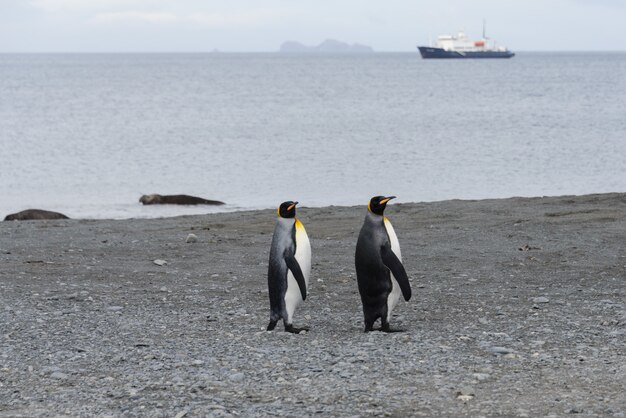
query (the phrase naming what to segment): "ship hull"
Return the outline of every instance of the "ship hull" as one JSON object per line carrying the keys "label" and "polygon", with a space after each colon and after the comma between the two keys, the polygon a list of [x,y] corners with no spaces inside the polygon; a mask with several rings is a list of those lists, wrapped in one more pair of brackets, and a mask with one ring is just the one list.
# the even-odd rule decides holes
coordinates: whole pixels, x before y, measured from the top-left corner
{"label": "ship hull", "polygon": [[473,58],[471,59],[492,58],[510,58],[516,55],[512,52],[507,50],[505,51],[466,51],[462,52],[458,51],[450,51],[440,48],[419,46],[418,48],[423,59],[466,59]]}

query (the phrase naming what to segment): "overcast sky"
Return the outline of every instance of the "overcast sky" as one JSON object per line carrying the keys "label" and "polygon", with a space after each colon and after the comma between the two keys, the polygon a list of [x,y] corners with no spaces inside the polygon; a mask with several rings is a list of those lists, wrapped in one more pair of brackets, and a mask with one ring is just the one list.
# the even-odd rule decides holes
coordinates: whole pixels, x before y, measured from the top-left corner
{"label": "overcast sky", "polygon": [[571,50],[626,50],[626,0],[333,0],[4,0],[0,0],[0,52],[198,52],[215,50],[239,52],[248,51],[276,51],[282,42],[289,40],[315,45],[328,38],[371,45],[376,51],[414,51],[417,44],[428,44],[429,38],[463,29],[472,37],[480,37],[483,17],[487,22],[487,34],[514,51]]}

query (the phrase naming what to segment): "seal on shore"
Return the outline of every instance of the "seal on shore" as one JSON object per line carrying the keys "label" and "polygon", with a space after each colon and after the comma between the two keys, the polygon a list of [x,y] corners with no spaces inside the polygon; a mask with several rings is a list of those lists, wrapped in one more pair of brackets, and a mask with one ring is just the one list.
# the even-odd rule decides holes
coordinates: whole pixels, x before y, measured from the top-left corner
{"label": "seal on shore", "polygon": [[157,204],[166,204],[189,205],[223,205],[226,203],[219,201],[213,200],[209,200],[198,197],[186,195],[167,195],[152,194],[148,195],[143,195],[139,200],[142,204],[146,205]]}
{"label": "seal on shore", "polygon": [[311,265],[311,249],[309,239],[303,225],[296,217],[296,206],[298,202],[288,201],[282,203],[278,209],[278,215],[271,245],[268,272],[268,281],[270,304],[270,320],[267,331],[273,330],[279,319],[283,320],[285,331],[296,334],[304,330],[308,332],[308,328],[295,328],[292,323],[293,315],[298,305],[306,299]]}
{"label": "seal on shore", "polygon": [[10,221],[15,220],[19,221],[26,220],[47,220],[66,219],[70,219],[66,215],[56,212],[38,209],[30,209],[7,215],[3,221]]}
{"label": "seal on shore", "polygon": [[387,202],[395,197],[374,196],[369,202],[366,217],[358,238],[355,256],[355,262],[358,286],[363,306],[365,327],[364,332],[372,331],[374,322],[379,318],[381,319],[381,332],[395,332],[388,326],[392,311],[402,294],[407,302],[411,297],[411,289],[405,269],[402,263],[399,242],[392,225],[384,215],[384,212]]}

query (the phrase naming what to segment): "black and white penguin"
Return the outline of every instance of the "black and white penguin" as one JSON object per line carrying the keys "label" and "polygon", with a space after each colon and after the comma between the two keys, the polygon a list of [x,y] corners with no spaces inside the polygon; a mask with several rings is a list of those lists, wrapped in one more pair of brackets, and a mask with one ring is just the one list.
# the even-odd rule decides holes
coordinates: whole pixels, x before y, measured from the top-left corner
{"label": "black and white penguin", "polygon": [[311,251],[309,239],[303,225],[296,217],[296,206],[298,202],[288,201],[281,204],[278,210],[278,216],[271,245],[268,273],[268,281],[270,304],[271,309],[270,320],[267,330],[273,330],[279,319],[283,320],[285,331],[293,333],[298,333],[303,330],[308,331],[308,328],[296,328],[292,326],[293,315],[297,306],[306,298],[311,266]]}
{"label": "black and white penguin", "polygon": [[399,243],[392,224],[384,215],[386,204],[395,197],[375,196],[369,201],[367,213],[357,241],[355,261],[358,286],[363,306],[365,327],[364,332],[372,331],[374,322],[379,318],[381,319],[381,331],[388,332],[393,332],[389,325],[392,311],[399,299],[401,294],[407,302],[411,296],[411,287],[404,267],[402,263]]}

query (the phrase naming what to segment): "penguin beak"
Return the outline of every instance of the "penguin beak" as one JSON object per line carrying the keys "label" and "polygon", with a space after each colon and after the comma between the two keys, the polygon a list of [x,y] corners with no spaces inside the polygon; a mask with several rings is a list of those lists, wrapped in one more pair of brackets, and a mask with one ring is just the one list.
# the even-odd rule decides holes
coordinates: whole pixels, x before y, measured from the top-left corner
{"label": "penguin beak", "polygon": [[396,198],[396,196],[389,196],[391,197],[387,197],[383,199],[378,203],[382,205],[383,205],[387,203],[389,201]]}
{"label": "penguin beak", "polygon": [[288,207],[288,211],[290,211],[300,202],[294,202],[293,204]]}

